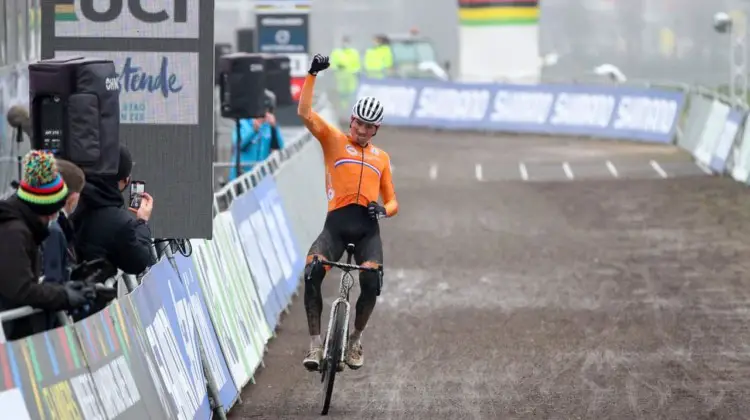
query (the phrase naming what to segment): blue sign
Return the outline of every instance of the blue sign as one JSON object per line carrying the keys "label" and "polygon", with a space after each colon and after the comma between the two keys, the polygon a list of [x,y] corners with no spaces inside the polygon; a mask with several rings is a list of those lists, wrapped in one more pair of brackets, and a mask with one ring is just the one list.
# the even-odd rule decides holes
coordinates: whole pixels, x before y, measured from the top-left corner
{"label": "blue sign", "polygon": [[285,54],[292,54],[307,53],[309,46],[309,15],[300,13],[279,14],[275,13],[273,14],[259,14],[257,18],[257,27],[258,51],[262,53]]}
{"label": "blue sign", "polygon": [[367,79],[362,78],[356,96],[374,96],[383,102],[385,109],[385,124],[446,129],[572,135],[625,139],[659,143],[672,143],[679,117],[686,97],[682,92],[656,89],[615,86],[543,85],[469,84],[419,80]]}
{"label": "blue sign", "polygon": [[177,254],[175,261],[183,284],[187,292],[194,320],[202,342],[207,363],[219,390],[219,398],[223,407],[230,407],[239,394],[238,387],[233,381],[226,361],[223,356],[216,331],[215,331],[207,309],[204,295],[200,286],[196,267],[191,259]]}
{"label": "blue sign", "polygon": [[266,320],[272,330],[276,328],[278,317],[285,307],[286,297],[285,289],[282,285],[283,281],[282,271],[265,224],[265,220],[256,197],[252,194],[242,194],[235,199],[230,206],[230,210],[248,265],[251,269]]}
{"label": "blue sign", "polygon": [[211,413],[199,351],[198,340],[192,314],[193,308],[184,287],[178,279],[177,274],[168,261],[164,259],[152,267],[143,280],[143,284],[131,293],[132,299],[139,315],[139,320],[148,345],[156,363],[159,373],[163,379],[166,390],[179,413],[179,418],[201,420],[210,418]]}

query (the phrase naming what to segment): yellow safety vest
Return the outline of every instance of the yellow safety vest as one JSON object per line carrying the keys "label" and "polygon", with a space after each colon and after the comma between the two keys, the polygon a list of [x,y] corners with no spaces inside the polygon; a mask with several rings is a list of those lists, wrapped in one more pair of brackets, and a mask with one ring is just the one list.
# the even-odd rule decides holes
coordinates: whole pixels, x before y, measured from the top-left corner
{"label": "yellow safety vest", "polygon": [[386,69],[385,64],[383,60],[383,55],[379,48],[370,48],[366,51],[365,58],[365,67],[366,75],[371,78],[383,78],[385,75],[384,70]]}
{"label": "yellow safety vest", "polygon": [[331,57],[331,63],[334,70],[339,70],[352,73],[360,72],[361,66],[359,52],[353,48],[349,47],[347,48],[338,48],[333,51]]}

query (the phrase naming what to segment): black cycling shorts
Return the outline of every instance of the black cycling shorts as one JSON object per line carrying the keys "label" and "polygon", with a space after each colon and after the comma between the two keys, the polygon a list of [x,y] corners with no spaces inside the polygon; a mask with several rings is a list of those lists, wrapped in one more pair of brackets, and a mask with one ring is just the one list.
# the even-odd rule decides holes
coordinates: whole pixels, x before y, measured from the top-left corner
{"label": "black cycling shorts", "polygon": [[346,246],[350,243],[355,245],[354,259],[358,266],[368,261],[383,264],[383,252],[378,221],[370,218],[366,208],[356,203],[328,212],[322,232],[312,244],[308,256],[317,254],[323,256],[330,261],[339,261],[346,250]]}

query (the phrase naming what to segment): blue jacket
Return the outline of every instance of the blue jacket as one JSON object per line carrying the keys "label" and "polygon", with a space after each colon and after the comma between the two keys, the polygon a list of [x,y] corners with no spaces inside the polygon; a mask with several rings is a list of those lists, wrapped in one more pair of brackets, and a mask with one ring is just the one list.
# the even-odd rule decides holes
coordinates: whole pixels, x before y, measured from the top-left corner
{"label": "blue jacket", "polygon": [[70,278],[70,266],[75,263],[71,245],[72,245],[72,229],[66,216],[61,213],[57,220],[53,222],[49,225],[49,235],[42,244],[42,256],[44,281],[48,282],[61,284],[67,282]]}
{"label": "blue jacket", "polygon": [[[277,127],[272,127],[269,123],[265,122],[261,124],[257,132],[253,128],[253,119],[240,120],[241,145],[240,158],[242,164],[242,173],[248,172],[253,168],[254,163],[263,161],[268,158],[271,153],[272,137],[272,130],[276,131],[279,150],[284,148],[281,132]],[[231,160],[232,166],[236,161],[236,152],[235,147],[237,140],[237,131],[235,127],[233,131],[233,151]],[[236,169],[233,165],[230,170],[229,179],[230,181],[236,178]]]}

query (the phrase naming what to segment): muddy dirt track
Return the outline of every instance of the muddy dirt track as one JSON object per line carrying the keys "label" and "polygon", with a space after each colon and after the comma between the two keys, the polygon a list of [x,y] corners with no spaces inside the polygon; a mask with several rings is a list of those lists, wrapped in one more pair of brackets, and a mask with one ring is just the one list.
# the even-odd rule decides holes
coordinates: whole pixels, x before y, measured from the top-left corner
{"label": "muddy dirt track", "polygon": [[[383,130],[375,142],[391,154],[401,213],[382,225],[387,270],[384,290],[364,339],[365,367],[338,375],[330,419],[737,419],[750,417],[750,330],[750,277],[747,273],[750,262],[750,191],[730,180],[701,175],[686,156],[669,148],[609,142],[395,130]],[[264,368],[243,394],[244,404],[233,409],[230,419],[320,419],[320,376],[305,372],[300,364],[309,340],[302,302],[298,296],[269,348]],[[550,180],[519,179],[519,161],[548,166],[564,174]],[[601,176],[567,178],[560,165],[599,167]],[[337,286],[338,272],[325,280],[324,323]],[[618,165],[617,178],[607,170],[606,160]],[[657,161],[667,178],[654,169],[650,162]]]}

